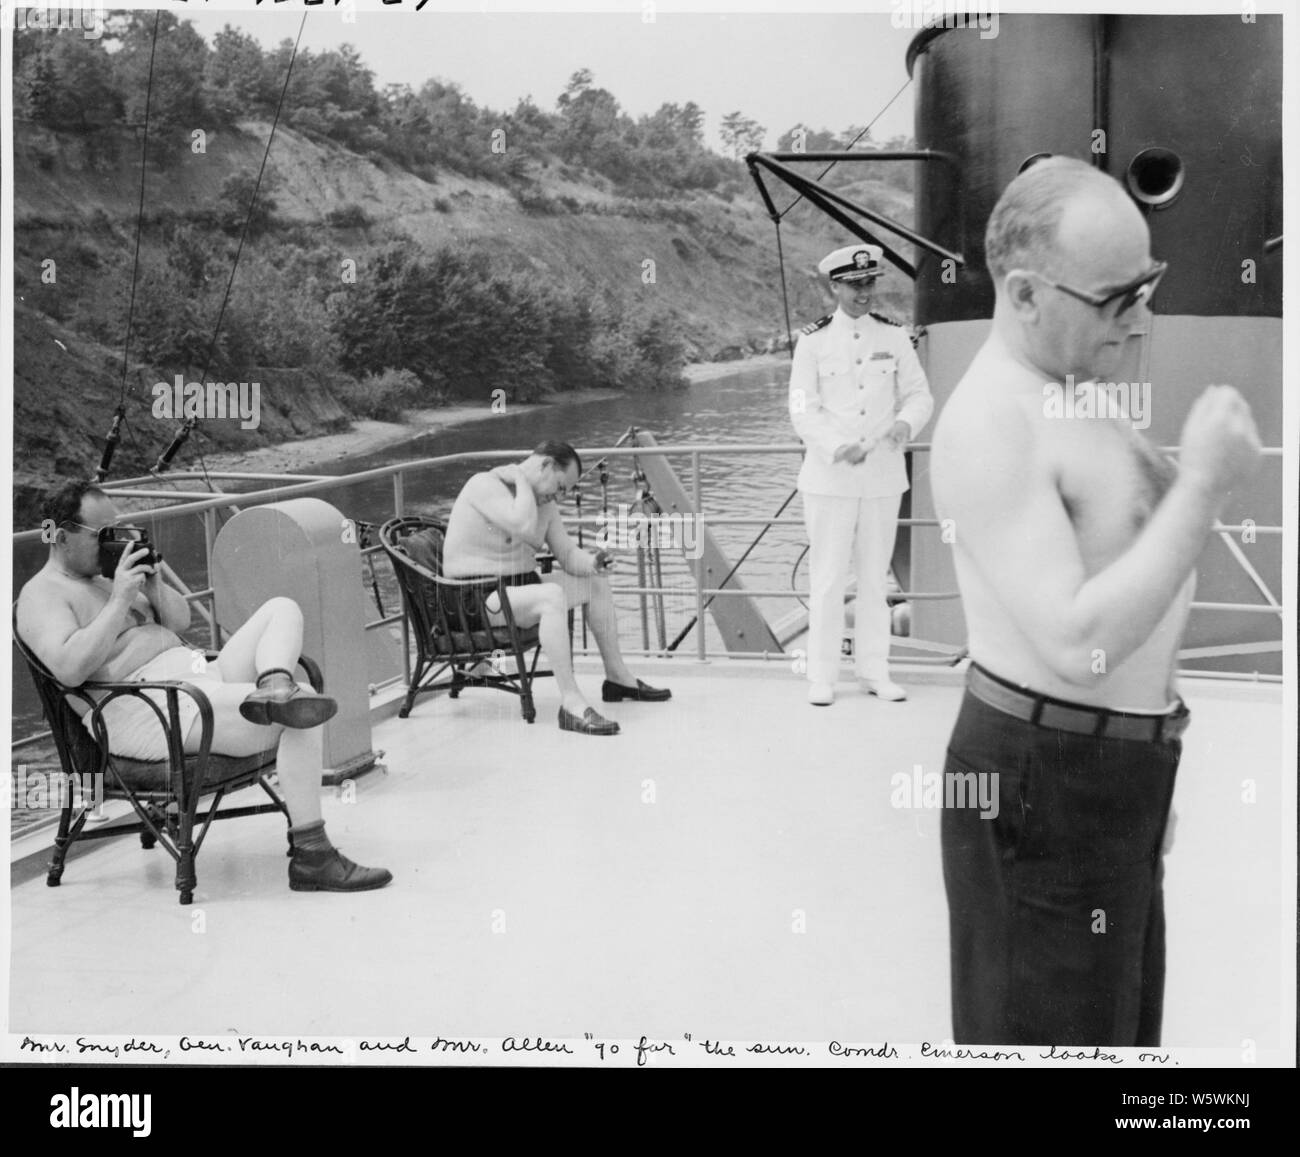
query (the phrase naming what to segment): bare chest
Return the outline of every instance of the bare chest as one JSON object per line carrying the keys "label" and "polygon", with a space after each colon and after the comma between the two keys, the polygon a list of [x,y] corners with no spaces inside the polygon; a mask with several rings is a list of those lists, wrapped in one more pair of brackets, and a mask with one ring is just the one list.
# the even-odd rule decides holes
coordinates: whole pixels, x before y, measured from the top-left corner
{"label": "bare chest", "polygon": [[[89,580],[62,583],[61,589],[70,604],[79,626],[88,626],[103,610],[110,600],[112,586],[108,580],[97,577]],[[134,626],[147,620],[147,604],[139,595],[132,607],[132,616],[126,626]]]}
{"label": "bare chest", "polygon": [[1176,478],[1176,466],[1138,433],[1122,424],[1100,421],[1048,423],[1048,451],[1056,469],[1060,494],[1076,533],[1084,563],[1091,572],[1104,566],[1128,548],[1150,519]]}

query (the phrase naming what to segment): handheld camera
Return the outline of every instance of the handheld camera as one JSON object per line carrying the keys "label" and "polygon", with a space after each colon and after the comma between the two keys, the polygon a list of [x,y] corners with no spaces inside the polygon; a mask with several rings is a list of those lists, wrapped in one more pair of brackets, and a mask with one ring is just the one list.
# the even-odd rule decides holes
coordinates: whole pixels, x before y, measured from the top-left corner
{"label": "handheld camera", "polygon": [[134,545],[146,546],[146,554],[136,559],[136,563],[155,566],[161,561],[162,555],[152,548],[147,529],[121,526],[109,526],[101,529],[98,539],[100,572],[103,577],[113,579],[121,559],[128,548]]}

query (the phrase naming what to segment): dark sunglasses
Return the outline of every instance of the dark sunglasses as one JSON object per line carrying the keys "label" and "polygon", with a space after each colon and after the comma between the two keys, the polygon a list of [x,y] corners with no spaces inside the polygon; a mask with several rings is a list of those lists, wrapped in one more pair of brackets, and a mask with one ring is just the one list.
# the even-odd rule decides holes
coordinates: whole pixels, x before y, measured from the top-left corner
{"label": "dark sunglasses", "polygon": [[1099,293],[1082,290],[1054,281],[1039,273],[1029,271],[1051,286],[1085,303],[1101,309],[1118,300],[1120,304],[1114,316],[1119,317],[1138,303],[1148,304],[1168,267],[1167,262],[1157,262],[1152,268],[1126,284],[1104,292]]}

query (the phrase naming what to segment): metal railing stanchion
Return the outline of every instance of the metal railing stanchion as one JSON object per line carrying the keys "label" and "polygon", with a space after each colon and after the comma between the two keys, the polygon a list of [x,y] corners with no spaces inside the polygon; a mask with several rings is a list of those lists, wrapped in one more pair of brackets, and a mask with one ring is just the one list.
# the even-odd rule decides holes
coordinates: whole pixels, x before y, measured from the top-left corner
{"label": "metal railing stanchion", "polygon": [[[706,625],[704,620],[705,606],[704,588],[705,583],[703,550],[696,552],[697,556],[694,561],[696,593],[697,645],[697,662],[704,663],[708,661],[705,639]],[[703,518],[702,503],[701,451],[694,449],[691,454],[693,501],[695,517],[699,520]],[[703,522],[696,522],[700,527],[700,534],[704,533]]]}

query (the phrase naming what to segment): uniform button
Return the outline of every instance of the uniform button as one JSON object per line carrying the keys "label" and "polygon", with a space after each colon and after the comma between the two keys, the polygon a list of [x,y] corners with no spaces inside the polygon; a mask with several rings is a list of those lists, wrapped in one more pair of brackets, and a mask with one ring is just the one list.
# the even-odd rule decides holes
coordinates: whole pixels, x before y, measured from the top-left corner
{"label": "uniform button", "polygon": [[853,334],[853,336],[855,340],[859,338],[859,333],[855,331]]}
{"label": "uniform button", "polygon": [[860,411],[860,415],[862,415],[864,416],[866,411],[864,409]]}
{"label": "uniform button", "polygon": [[860,365],[862,364],[862,360],[863,359],[860,358],[856,359],[856,363]]}

